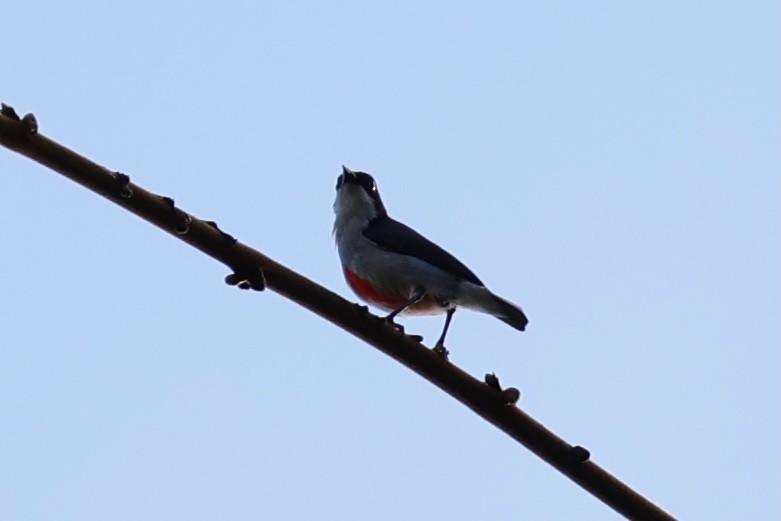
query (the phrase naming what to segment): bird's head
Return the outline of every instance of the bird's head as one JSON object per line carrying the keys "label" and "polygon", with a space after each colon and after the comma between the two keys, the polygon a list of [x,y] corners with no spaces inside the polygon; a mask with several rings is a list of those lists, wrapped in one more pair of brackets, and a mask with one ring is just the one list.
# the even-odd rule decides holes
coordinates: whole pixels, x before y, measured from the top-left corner
{"label": "bird's head", "polygon": [[337,220],[350,220],[357,219],[369,221],[381,216],[386,216],[387,212],[381,199],[375,181],[371,175],[363,172],[355,172],[343,166],[343,173],[337,178],[336,189],[336,199],[334,205],[334,210]]}

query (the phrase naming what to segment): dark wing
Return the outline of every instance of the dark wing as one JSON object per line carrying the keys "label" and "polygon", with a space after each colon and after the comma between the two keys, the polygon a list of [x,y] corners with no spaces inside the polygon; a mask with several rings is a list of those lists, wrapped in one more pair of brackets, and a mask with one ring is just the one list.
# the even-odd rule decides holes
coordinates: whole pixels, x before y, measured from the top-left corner
{"label": "dark wing", "polygon": [[368,239],[384,249],[420,259],[454,275],[463,280],[482,286],[484,285],[473,272],[451,254],[427,239],[411,228],[387,216],[373,219],[362,234]]}

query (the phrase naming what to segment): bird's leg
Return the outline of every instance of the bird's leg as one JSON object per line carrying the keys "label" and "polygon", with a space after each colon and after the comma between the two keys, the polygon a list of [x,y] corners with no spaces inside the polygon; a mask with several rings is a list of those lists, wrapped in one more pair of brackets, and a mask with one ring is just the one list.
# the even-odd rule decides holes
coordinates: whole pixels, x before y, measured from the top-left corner
{"label": "bird's leg", "polygon": [[396,326],[403,334],[404,330],[402,326],[392,321],[395,317],[406,309],[420,301],[425,296],[425,292],[421,289],[416,289],[407,301],[405,301],[402,305],[395,309],[389,314],[385,318],[385,320]]}
{"label": "bird's leg", "polygon": [[455,307],[448,309],[446,313],[446,318],[444,327],[440,337],[433,348],[434,352],[440,355],[447,360],[449,353],[444,344],[445,337],[447,332],[454,313],[455,311]]}

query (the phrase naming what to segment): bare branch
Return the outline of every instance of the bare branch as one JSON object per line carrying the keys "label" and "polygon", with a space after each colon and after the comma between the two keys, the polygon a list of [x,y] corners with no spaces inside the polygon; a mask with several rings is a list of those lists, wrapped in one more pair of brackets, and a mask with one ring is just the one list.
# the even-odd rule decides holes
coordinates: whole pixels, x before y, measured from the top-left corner
{"label": "bare branch", "polygon": [[4,105],[0,119],[0,141],[3,145],[44,165],[112,201],[228,266],[234,273],[225,278],[228,283],[259,290],[266,287],[301,305],[358,337],[419,374],[458,400],[516,440],[609,506],[628,518],[641,520],[671,520],[671,516],[591,461],[587,449],[569,444],[515,406],[519,392],[511,388],[502,390],[495,376],[487,374],[485,382],[479,381],[422,345],[417,337],[406,336],[384,320],[368,312],[366,308],[352,303],[234,239],[212,223],[201,220],[177,208],[172,199],[154,194],[130,182],[129,176],[107,169],[39,134],[37,122],[31,114],[20,119],[11,108]]}

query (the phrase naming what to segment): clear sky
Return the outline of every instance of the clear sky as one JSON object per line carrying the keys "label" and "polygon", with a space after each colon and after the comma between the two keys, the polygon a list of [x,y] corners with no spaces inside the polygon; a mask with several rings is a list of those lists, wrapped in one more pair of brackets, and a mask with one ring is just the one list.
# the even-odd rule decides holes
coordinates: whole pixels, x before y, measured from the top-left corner
{"label": "clear sky", "polygon": [[[484,314],[456,313],[449,336],[450,360],[478,377],[490,371],[522,391],[521,407],[565,439],[588,448],[596,462],[683,520],[778,519],[781,514],[780,393],[779,16],[779,2],[706,2],[287,2],[206,3],[6,2],[2,10],[0,100],[38,117],[41,132],[154,191],[349,299],[331,236],[334,184],[342,164],[374,174],[390,213],[455,253],[495,292],[522,305],[532,321],[523,334]],[[425,519],[617,519],[616,514],[462,405],[374,349],[276,294],[240,292],[223,284],[226,268],[130,214],[25,158],[0,148],[0,520]],[[438,317],[406,319],[407,329],[435,342],[443,321]]]}

